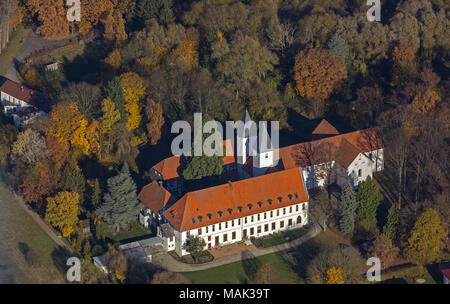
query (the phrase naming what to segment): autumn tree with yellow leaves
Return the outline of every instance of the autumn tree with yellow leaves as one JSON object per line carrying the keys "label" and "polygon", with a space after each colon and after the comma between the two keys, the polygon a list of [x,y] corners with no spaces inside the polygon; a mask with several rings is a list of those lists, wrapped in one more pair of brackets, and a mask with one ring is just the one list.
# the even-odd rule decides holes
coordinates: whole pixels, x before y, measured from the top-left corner
{"label": "autumn tree with yellow leaves", "polygon": [[343,284],[345,283],[341,268],[331,267],[333,268],[328,269],[327,272],[327,279],[326,283],[329,284]]}
{"label": "autumn tree with yellow leaves", "polygon": [[136,73],[132,72],[128,72],[120,76],[121,83],[122,85],[123,95],[125,99],[125,110],[127,113],[127,129],[131,131],[138,128],[140,125],[142,120],[141,109],[142,107],[140,101],[145,96],[146,92],[146,88],[142,79]]}
{"label": "autumn tree with yellow leaves", "polygon": [[79,205],[79,194],[76,192],[63,191],[52,197],[47,198],[47,205],[46,209],[45,220],[49,222],[52,226],[56,227],[66,234],[64,237],[68,237],[73,229],[70,229],[77,223],[78,219]]}

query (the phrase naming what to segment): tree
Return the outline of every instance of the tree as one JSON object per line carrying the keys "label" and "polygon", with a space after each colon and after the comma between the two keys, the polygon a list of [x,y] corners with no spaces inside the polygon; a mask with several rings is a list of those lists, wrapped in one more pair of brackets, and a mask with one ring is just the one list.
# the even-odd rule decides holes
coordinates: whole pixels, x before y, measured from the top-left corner
{"label": "tree", "polygon": [[311,48],[309,49],[300,51],[296,56],[294,69],[296,85],[296,90],[299,95],[312,103],[312,106],[316,113],[313,113],[318,116],[321,114],[317,107],[322,104],[333,92],[339,88],[341,81],[347,78],[346,67],[343,59],[324,49],[318,48]]}
{"label": "tree", "polygon": [[272,281],[272,277],[274,272],[274,268],[272,264],[273,263],[267,262],[259,266],[255,274],[253,281],[254,284],[270,284]]}
{"label": "tree", "polygon": [[60,182],[62,190],[67,191],[77,192],[79,195],[79,200],[83,202],[86,185],[85,179],[83,174],[79,168],[75,168],[71,166],[66,166],[63,171],[61,178],[61,182]]}
{"label": "tree", "polygon": [[51,136],[47,136],[46,139],[46,150],[48,153],[48,158],[53,164],[55,168],[55,170],[59,171],[64,165],[68,159],[69,155],[69,146],[67,142],[62,143],[58,141],[57,137]]}
{"label": "tree", "polygon": [[157,144],[157,143],[161,137],[161,129],[164,123],[164,120],[162,108],[160,104],[155,102],[150,98],[147,98],[147,103],[145,109],[145,113],[148,120],[149,121],[146,125],[148,136],[150,139],[150,143],[153,145]]}
{"label": "tree", "polygon": [[325,190],[315,194],[311,194],[311,203],[309,206],[309,210],[311,217],[315,223],[322,227],[323,231],[327,230],[329,220],[335,214],[337,207],[333,203],[331,199],[330,200]]}
{"label": "tree", "polygon": [[6,166],[9,160],[9,156],[11,151],[12,145],[16,140],[19,132],[15,126],[10,124],[5,124],[7,125],[0,126],[0,165]]}
{"label": "tree", "polygon": [[130,174],[128,164],[124,163],[121,171],[117,175],[112,177],[107,180],[107,188],[108,190],[105,194],[103,204],[96,210],[96,214],[118,230],[123,226],[128,224],[137,217],[138,212],[140,208],[140,204],[137,198],[136,190],[136,186]]}
{"label": "tree", "polygon": [[91,199],[91,203],[93,208],[94,209],[98,208],[101,202],[102,194],[102,190],[98,179],[95,179],[94,187],[92,191]]}
{"label": "tree", "polygon": [[329,284],[344,284],[345,282],[342,274],[342,270],[340,268],[332,267],[327,271],[327,279],[326,283]]}
{"label": "tree", "polygon": [[47,39],[54,40],[58,40],[67,38],[69,34],[69,23],[67,19],[67,11],[64,0],[26,0],[26,5],[33,15],[37,16],[38,22],[39,20],[39,25],[37,29],[37,33],[43,35]]}
{"label": "tree", "polygon": [[78,83],[71,83],[65,90],[62,94],[61,99],[65,101],[71,102],[73,101],[77,103],[79,111],[88,119],[94,119],[100,108],[100,97],[101,93],[99,87],[91,85],[85,82],[80,82]]}
{"label": "tree", "polygon": [[129,265],[127,257],[119,250],[115,248],[110,244],[107,252],[104,257],[105,261],[105,265],[109,271],[113,274],[115,278],[122,282],[127,278],[128,267]]}
{"label": "tree", "polygon": [[400,211],[396,205],[392,204],[388,212],[387,221],[387,222],[383,229],[383,234],[384,234],[395,244],[397,244],[399,240],[399,235],[400,215]]}
{"label": "tree", "polygon": [[338,281],[342,281],[349,284],[361,282],[361,275],[364,271],[364,262],[356,249],[347,245],[343,245],[333,249],[327,249],[318,253],[309,263],[307,267],[307,275],[308,281],[314,284],[320,284],[327,283],[329,278],[328,274],[331,268],[340,269],[341,274],[339,277],[339,270],[333,272],[333,279],[337,279]]}
{"label": "tree", "polygon": [[[56,196],[47,198],[47,204],[45,218],[51,225],[58,228],[59,228],[62,232],[64,228],[66,232],[71,230],[67,230],[67,227],[73,227],[78,220],[78,212],[79,194],[76,192],[61,191]],[[71,234],[63,236],[67,237]]]}
{"label": "tree", "polygon": [[125,105],[125,100],[123,91],[122,84],[119,77],[116,77],[107,83],[104,89],[104,93],[105,97],[110,99],[114,104],[115,105],[115,109],[119,111],[121,119],[121,121],[126,122]]}
{"label": "tree", "polygon": [[138,0],[135,6],[133,13],[129,15],[129,18],[133,18],[139,27],[143,27],[146,21],[153,18],[157,19],[159,24],[167,26],[175,20],[173,15],[172,8],[172,0]]}
{"label": "tree", "polygon": [[370,86],[364,86],[364,87],[357,89],[357,98],[356,103],[358,111],[369,116],[369,122],[371,126],[374,126],[376,122],[376,118],[377,118],[382,108],[384,102],[384,98],[381,89],[377,86],[374,87]]}
{"label": "tree", "polygon": [[21,162],[27,166],[33,166],[38,161],[43,159],[46,155],[45,144],[45,139],[37,132],[30,128],[19,133],[15,142],[13,143],[11,151],[11,159],[17,162]]}
{"label": "tree", "polygon": [[189,241],[186,247],[186,250],[190,253],[191,253],[195,260],[197,258],[198,254],[199,254],[204,251],[204,247],[206,246],[206,243],[204,239],[200,237],[195,237]]}
{"label": "tree", "polygon": [[358,201],[357,218],[359,222],[365,221],[373,223],[376,223],[377,219],[377,210],[380,203],[382,199],[382,196],[376,184],[372,180],[369,175],[359,186],[356,195]]}
{"label": "tree", "polygon": [[161,271],[154,274],[152,279],[151,284],[186,284],[190,283],[182,274],[178,273],[169,272],[163,271]]}
{"label": "tree", "polygon": [[52,193],[57,189],[59,180],[59,171],[53,169],[47,164],[41,162],[37,162],[35,166],[26,171],[23,178],[22,182],[19,186],[19,194],[23,197],[25,201],[37,203],[39,208],[42,206],[42,202],[44,198]]}
{"label": "tree", "polygon": [[341,201],[339,205],[340,220],[339,223],[340,229],[345,235],[349,235],[353,232],[357,206],[357,201],[356,196],[354,192],[350,183],[348,182],[342,189]]}
{"label": "tree", "polygon": [[431,208],[426,208],[423,212],[417,219],[411,232],[410,238],[408,240],[408,246],[406,250],[406,256],[413,262],[421,266],[431,263],[439,259],[442,255],[442,250],[445,246],[443,241],[445,237],[444,231],[439,217],[436,211]]}
{"label": "tree", "polygon": [[384,234],[380,234],[374,241],[372,246],[369,250],[367,254],[368,257],[378,257],[382,264],[382,269],[387,269],[392,266],[395,261],[398,257],[399,249],[393,245],[391,239]]}
{"label": "tree", "polygon": [[120,76],[125,103],[124,107],[127,114],[127,129],[131,131],[139,127],[142,119],[140,101],[145,95],[146,88],[142,80],[136,73],[132,72],[128,72]]}

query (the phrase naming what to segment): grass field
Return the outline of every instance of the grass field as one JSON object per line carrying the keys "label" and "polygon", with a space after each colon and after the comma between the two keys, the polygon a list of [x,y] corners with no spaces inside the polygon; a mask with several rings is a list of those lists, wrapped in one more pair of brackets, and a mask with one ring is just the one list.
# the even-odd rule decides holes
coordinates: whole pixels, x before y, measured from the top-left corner
{"label": "grass field", "polygon": [[19,25],[15,31],[10,35],[10,40],[6,48],[0,56],[0,75],[5,75],[14,58],[19,51],[31,31],[31,28],[24,28],[23,25]]}
{"label": "grass field", "polygon": [[221,266],[201,271],[183,273],[183,275],[195,284],[229,284],[252,283],[253,276],[259,265],[266,262],[270,262],[275,270],[272,279],[272,283],[277,284],[286,284],[305,283],[306,279],[306,269],[309,262],[323,249],[337,246],[340,243],[347,243],[346,240],[341,238],[331,231],[327,231],[304,243],[297,248],[287,251],[279,252]]}
{"label": "grass field", "polygon": [[[64,278],[58,270],[54,258],[57,254],[59,247],[18,204],[10,190],[3,184],[0,175],[0,283],[65,283]],[[38,261],[33,267],[29,266],[19,248],[25,245],[37,253]]]}

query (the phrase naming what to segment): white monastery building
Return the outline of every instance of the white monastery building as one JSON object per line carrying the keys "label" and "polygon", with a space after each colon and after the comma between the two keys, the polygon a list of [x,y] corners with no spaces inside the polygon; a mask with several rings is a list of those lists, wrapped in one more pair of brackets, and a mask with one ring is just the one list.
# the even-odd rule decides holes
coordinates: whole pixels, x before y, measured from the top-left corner
{"label": "white monastery building", "polygon": [[[377,171],[383,170],[383,146],[374,128],[341,134],[324,119],[312,133],[312,141],[293,145],[281,148],[276,151],[266,151],[254,157],[247,155],[238,157],[232,156],[224,156],[224,175],[233,172],[241,178],[237,181],[186,193],[182,176],[184,162],[182,157],[174,156],[163,160],[150,169],[150,176],[154,181],[142,188],[139,197],[143,205],[139,217],[141,224],[156,229],[158,237],[162,238],[165,250],[174,251],[181,256],[187,254],[186,246],[193,237],[202,237],[206,244],[205,249],[242,241],[254,237],[260,237],[286,230],[302,227],[308,223],[308,208],[309,200],[308,189],[334,184],[342,186],[349,181],[356,189],[357,185]],[[224,143],[227,148],[233,147],[227,139]]]}

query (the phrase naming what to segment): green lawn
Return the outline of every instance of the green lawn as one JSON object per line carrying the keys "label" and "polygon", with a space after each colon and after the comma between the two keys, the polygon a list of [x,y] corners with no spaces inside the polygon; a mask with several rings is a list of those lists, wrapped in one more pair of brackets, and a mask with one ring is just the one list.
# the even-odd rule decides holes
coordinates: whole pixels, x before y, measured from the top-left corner
{"label": "green lawn", "polygon": [[[10,190],[3,183],[0,174],[0,267],[0,282],[19,283],[65,283],[63,275],[57,268],[59,255],[59,247],[21,207],[19,206]],[[38,261],[35,266],[31,267],[27,264],[19,248],[24,246],[27,246],[37,253]]]}
{"label": "green lawn", "polygon": [[14,58],[26,40],[31,31],[31,28],[24,28],[23,25],[19,25],[15,31],[10,35],[10,40],[6,48],[0,56],[0,75],[5,75]]}
{"label": "green lawn", "polygon": [[225,265],[202,271],[190,272],[183,273],[183,275],[195,284],[233,284],[252,283],[253,276],[258,266],[266,262],[270,262],[275,270],[273,281],[273,283],[298,283],[299,279],[289,263],[283,259],[282,254],[284,253],[275,253]]}
{"label": "green lawn", "polygon": [[275,271],[272,283],[282,283],[286,284],[299,283],[304,283],[306,280],[306,269],[309,262],[323,249],[337,246],[340,243],[349,243],[331,231],[327,231],[304,243],[297,248],[288,251],[284,251],[266,255],[251,259],[233,263],[201,271],[183,273],[183,275],[195,284],[207,283],[216,284],[225,284],[252,283],[252,277],[259,265],[265,262],[271,262]]}
{"label": "green lawn", "polygon": [[421,272],[418,266],[414,266],[392,272],[387,273],[381,275],[381,283],[385,283],[384,284],[388,283],[407,284],[417,284],[416,279],[420,277],[426,280],[424,284],[436,284],[436,282],[428,271],[425,269]]}
{"label": "green lawn", "polygon": [[123,230],[121,231],[117,234],[111,237],[113,239],[120,242],[121,243],[125,243],[153,236],[153,234],[144,228],[136,222],[131,223],[131,229],[129,230]]}

